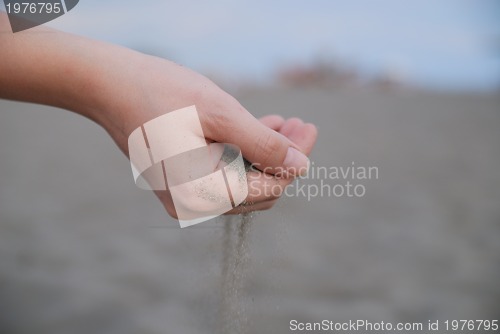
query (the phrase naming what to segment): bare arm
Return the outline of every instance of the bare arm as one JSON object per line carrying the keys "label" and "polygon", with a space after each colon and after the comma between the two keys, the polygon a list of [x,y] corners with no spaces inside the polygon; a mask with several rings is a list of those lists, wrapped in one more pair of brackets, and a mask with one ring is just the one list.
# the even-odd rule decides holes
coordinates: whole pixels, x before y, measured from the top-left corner
{"label": "bare arm", "polygon": [[[202,75],[167,60],[142,54],[125,48],[41,27],[14,34],[10,30],[7,15],[0,12],[0,98],[45,104],[70,110],[93,120],[106,129],[124,153],[128,155],[127,140],[131,132],[145,122],[170,111],[193,105],[197,106],[205,136],[212,141],[233,143],[240,147],[245,158],[264,167],[272,174],[278,169],[289,168],[292,176],[305,171],[308,161],[306,155],[311,151],[317,136],[316,128],[297,119],[286,121],[278,116],[267,117],[259,122],[232,97]],[[255,204],[250,209],[266,209],[272,206],[277,198],[260,192],[249,193],[248,200]],[[175,215],[168,192],[156,192],[170,214]],[[273,182],[284,188],[293,178],[269,181],[262,178],[256,181],[263,184]]]}

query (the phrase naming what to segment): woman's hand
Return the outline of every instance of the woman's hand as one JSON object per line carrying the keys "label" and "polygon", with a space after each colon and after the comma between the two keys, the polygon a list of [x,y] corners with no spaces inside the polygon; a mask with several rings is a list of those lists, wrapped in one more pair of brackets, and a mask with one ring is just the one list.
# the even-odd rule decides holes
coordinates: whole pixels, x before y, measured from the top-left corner
{"label": "woman's hand", "polygon": [[[272,206],[283,190],[295,177],[305,173],[308,166],[307,158],[316,140],[317,132],[315,127],[295,118],[286,121],[279,116],[267,116],[258,121],[231,96],[202,75],[167,60],[142,54],[122,47],[91,40],[41,27],[17,34],[9,34],[6,14],[0,13],[0,97],[61,107],[81,114],[93,120],[105,128],[123,152],[128,155],[128,137],[132,131],[146,122],[171,111],[195,105],[199,116],[205,137],[209,141],[235,144],[241,149],[243,156],[258,168],[248,173],[249,193],[245,206],[237,208],[230,213],[267,209]],[[171,197],[167,190],[156,192],[170,215],[176,216]]]}
{"label": "woman's hand", "polygon": [[[318,134],[314,125],[305,123],[297,118],[286,120],[276,115],[267,116],[257,120],[232,97],[206,78],[188,69],[163,59],[134,53],[125,74],[115,74],[124,77],[114,80],[112,74],[108,76],[110,81],[121,83],[113,86],[112,91],[108,96],[109,103],[97,119],[99,123],[105,127],[123,151],[128,154],[127,139],[133,130],[146,122],[171,111],[192,105],[196,105],[205,137],[209,141],[235,144],[240,148],[244,157],[253,164],[254,168],[247,174],[249,194],[244,205],[234,209],[229,213],[268,209],[273,206],[286,187],[295,177],[307,172],[309,162],[306,156],[311,152]],[[173,201],[168,191],[155,191],[170,215],[176,217]]]}

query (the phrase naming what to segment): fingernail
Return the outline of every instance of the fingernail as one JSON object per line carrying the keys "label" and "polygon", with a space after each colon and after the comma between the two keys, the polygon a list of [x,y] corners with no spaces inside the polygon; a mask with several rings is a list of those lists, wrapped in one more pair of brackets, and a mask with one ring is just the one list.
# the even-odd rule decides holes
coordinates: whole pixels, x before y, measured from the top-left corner
{"label": "fingernail", "polygon": [[309,160],[306,155],[296,149],[292,147],[289,147],[283,164],[287,174],[291,175],[300,176],[304,176],[307,174],[310,164]]}

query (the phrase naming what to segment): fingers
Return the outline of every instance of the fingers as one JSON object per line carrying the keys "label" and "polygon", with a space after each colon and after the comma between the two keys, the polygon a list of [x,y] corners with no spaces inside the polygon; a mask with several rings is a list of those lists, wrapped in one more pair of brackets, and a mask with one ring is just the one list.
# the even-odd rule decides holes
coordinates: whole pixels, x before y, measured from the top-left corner
{"label": "fingers", "polygon": [[285,122],[284,118],[278,115],[269,115],[262,117],[258,120],[266,126],[275,131],[280,131],[281,128]]}
{"label": "fingers", "polygon": [[[309,163],[309,160],[299,147],[284,135],[274,130],[280,128],[282,124],[282,120],[275,116],[265,117],[262,123],[245,110],[240,108],[238,111],[230,111],[222,116],[220,114],[210,118],[211,125],[207,127],[209,129],[207,134],[212,140],[236,144],[241,150],[245,158],[251,162],[258,168],[272,174],[281,173],[285,173],[289,176],[296,176],[306,174]],[[271,127],[266,126],[268,123]]]}
{"label": "fingers", "polygon": [[[284,193],[286,188],[293,180],[293,178],[286,178],[282,176],[263,173],[257,170],[247,173],[248,186],[249,192],[246,201],[250,203],[257,203],[266,202],[270,200],[277,200]],[[276,124],[281,124],[280,133],[286,136],[298,146],[307,154],[309,155],[317,139],[317,130],[315,126],[311,124],[305,123],[301,120],[297,118],[292,118],[282,122],[276,122]],[[263,121],[264,124],[273,118],[273,116],[268,116],[269,118]],[[261,117],[261,122],[264,120]]]}
{"label": "fingers", "polygon": [[317,139],[317,130],[316,126],[310,123],[305,123],[300,119],[295,117],[286,120],[282,117],[278,115],[268,115],[259,119],[260,122],[270,128],[280,133],[286,137],[299,147],[301,151],[307,155],[311,153],[313,147]]}
{"label": "fingers", "polygon": [[290,178],[275,176],[257,171],[251,171],[247,173],[248,193],[246,200],[246,202],[253,203],[257,203],[280,198],[283,194],[286,187],[294,181],[294,179]]}
{"label": "fingers", "polygon": [[[294,180],[291,176],[297,176],[306,174],[309,161],[306,156],[310,153],[317,139],[317,131],[314,125],[305,123],[296,117],[285,121],[281,116],[275,115],[264,116],[259,121],[239,105],[233,105],[234,110],[223,112],[214,112],[217,108],[211,108],[207,119],[209,123],[206,127],[205,135],[214,141],[232,143],[240,147],[244,157],[251,162],[256,170],[247,174],[249,194],[246,199],[247,205],[239,206],[228,213],[239,213],[257,210],[264,210],[270,208],[284,192],[287,186]],[[272,177],[273,173],[277,177]]]}
{"label": "fingers", "polygon": [[287,137],[299,147],[300,147],[301,151],[308,155],[310,154],[315,143],[317,139],[318,132],[316,126],[310,123],[305,123],[301,120],[297,118],[291,118],[284,123],[280,130],[280,133]]}
{"label": "fingers", "polygon": [[303,125],[305,123],[300,119],[295,117],[293,118],[287,119],[285,123],[282,126],[280,130],[280,133],[287,137],[297,128]]}
{"label": "fingers", "polygon": [[[278,175],[274,176],[270,174],[263,173],[255,169],[247,174],[249,194],[245,200],[249,203],[254,203],[252,207],[256,204],[265,203],[272,201],[276,201],[284,193],[286,188],[293,180],[293,178],[287,178]],[[311,124],[305,123],[299,118],[292,118],[285,121],[282,117],[274,115],[270,115],[259,119],[265,125],[284,135],[298,146],[305,153],[309,155],[317,139],[317,131],[315,126]]]}
{"label": "fingers", "polygon": [[[270,209],[284,193],[286,188],[294,179],[281,176],[275,176],[267,174],[255,169],[247,173],[248,189],[249,193],[246,199],[246,204],[233,209],[228,213],[233,214],[254,211]],[[317,131],[314,125],[304,123],[301,119],[295,118],[285,120],[279,116],[267,116],[260,119],[263,124],[278,131],[283,135],[285,135],[307,154],[309,154],[316,140],[317,135]],[[162,196],[165,192],[157,192],[157,195],[161,198],[170,214],[176,218],[176,214],[170,196]]]}

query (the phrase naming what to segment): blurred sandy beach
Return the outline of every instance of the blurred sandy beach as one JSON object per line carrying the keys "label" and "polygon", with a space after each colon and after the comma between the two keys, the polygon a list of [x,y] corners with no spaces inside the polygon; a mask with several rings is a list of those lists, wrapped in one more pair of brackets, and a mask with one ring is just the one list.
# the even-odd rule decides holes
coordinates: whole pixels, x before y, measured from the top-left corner
{"label": "blurred sandy beach", "polygon": [[[500,95],[491,93],[443,93],[409,90],[290,88],[248,91],[237,96],[243,105],[256,116],[272,113],[300,117],[319,126],[320,137],[312,158],[316,166],[378,166],[380,178],[363,182],[367,193],[361,198],[314,197],[309,201],[299,196],[284,198],[273,210],[256,215],[248,237],[250,266],[245,278],[243,300],[248,321],[246,333],[288,333],[290,320],[309,322],[327,319],[340,322],[360,319],[389,322],[424,322],[439,319],[495,319],[500,313]],[[0,333],[143,333],[216,333],[220,301],[223,236],[222,219],[181,230],[152,193],[135,188],[128,161],[102,129],[85,119],[62,110],[0,100]]]}

